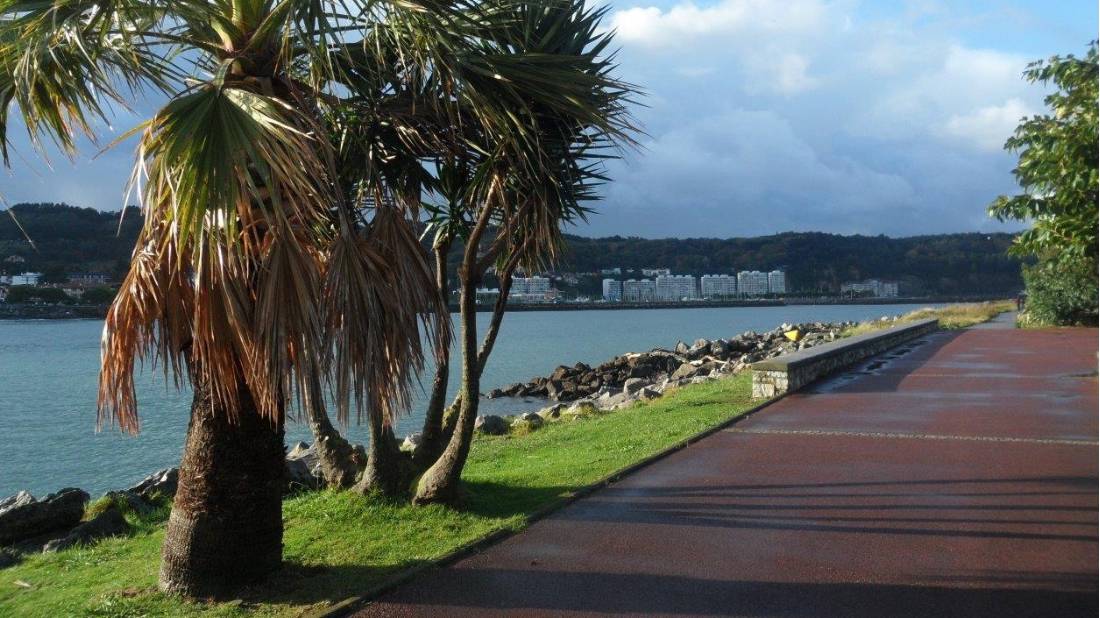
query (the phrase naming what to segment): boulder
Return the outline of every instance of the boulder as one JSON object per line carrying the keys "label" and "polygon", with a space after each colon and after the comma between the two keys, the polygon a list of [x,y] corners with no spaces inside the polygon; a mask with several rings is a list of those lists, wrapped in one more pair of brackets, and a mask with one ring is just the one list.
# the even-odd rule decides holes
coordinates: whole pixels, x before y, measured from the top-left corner
{"label": "boulder", "polygon": [[633,394],[643,388],[647,385],[647,381],[640,378],[629,378],[624,383],[622,391],[625,394]]}
{"label": "boulder", "polygon": [[422,432],[414,432],[414,433],[407,435],[403,441],[401,447],[402,450],[411,451],[415,451],[415,449],[419,447],[422,441]]}
{"label": "boulder", "polygon": [[106,537],[124,534],[129,531],[129,525],[120,511],[112,505],[112,506],[92,519],[78,525],[62,538],[49,541],[43,548],[42,552],[52,552],[66,549],[75,545],[87,545]]}
{"label": "boulder", "polygon": [[694,377],[699,373],[699,368],[691,363],[683,363],[671,374],[670,379],[672,381],[677,381]]}
{"label": "boulder", "polygon": [[526,413],[513,420],[512,427],[518,429],[524,429],[528,431],[532,431],[541,427],[544,423],[544,419],[536,413]]}
{"label": "boulder", "polygon": [[475,431],[488,435],[502,435],[507,432],[508,426],[502,417],[495,415],[479,415],[475,421]]}
{"label": "boulder", "polygon": [[503,390],[499,388],[494,388],[488,392],[485,396],[488,399],[493,399],[503,397],[505,396]]}
{"label": "boulder", "polygon": [[551,373],[550,378],[552,380],[560,381],[564,380],[571,375],[572,371],[570,367],[564,366],[559,366]]}
{"label": "boulder", "polygon": [[31,493],[25,491],[20,491],[16,494],[0,500],[0,516],[2,516],[6,511],[37,502]]}
{"label": "boulder", "polygon": [[585,400],[577,401],[566,409],[563,415],[568,415],[575,418],[577,417],[584,416],[598,412],[598,409],[595,403],[587,399]]}
{"label": "boulder", "polygon": [[85,506],[89,499],[89,495],[81,489],[67,488],[48,496],[42,500],[26,501],[25,497],[19,499],[16,506],[14,502],[0,514],[0,545],[9,545],[25,539],[72,527],[78,523],[84,514]]}
{"label": "boulder", "polygon": [[646,386],[637,393],[637,397],[642,400],[651,400],[659,397],[662,395],[662,391],[658,387],[650,386]]}
{"label": "boulder", "polygon": [[286,477],[288,489],[299,488],[318,488],[324,486],[324,481],[317,452],[315,446],[304,442],[297,442],[286,457]]}
{"label": "boulder", "polygon": [[2,547],[0,547],[0,569],[15,565],[21,561],[22,557],[19,552]]}
{"label": "boulder", "polygon": [[148,502],[158,495],[169,498],[174,497],[178,484],[178,468],[166,468],[153,473],[127,490],[144,498]]}
{"label": "boulder", "polygon": [[561,414],[567,407],[565,404],[559,403],[544,408],[538,412],[538,415],[545,420],[550,420],[559,418]]}
{"label": "boulder", "polygon": [[687,354],[689,351],[689,347],[682,341],[678,341],[674,349],[676,353],[681,354]]}
{"label": "boulder", "polygon": [[637,399],[634,394],[623,392],[615,394],[610,394],[597,400],[596,404],[599,409],[607,411],[620,409],[634,403]]}

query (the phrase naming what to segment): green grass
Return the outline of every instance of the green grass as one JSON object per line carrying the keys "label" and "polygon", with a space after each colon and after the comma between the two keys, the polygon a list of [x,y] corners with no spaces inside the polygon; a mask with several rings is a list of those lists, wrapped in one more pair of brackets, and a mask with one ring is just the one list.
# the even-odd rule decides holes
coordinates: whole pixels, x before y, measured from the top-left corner
{"label": "green grass", "polygon": [[960,304],[949,305],[941,308],[925,308],[916,310],[903,315],[896,321],[891,320],[887,321],[875,320],[858,324],[845,330],[840,336],[852,336],[876,331],[898,324],[933,318],[939,318],[941,328],[950,329],[957,329],[964,328],[988,321],[1000,314],[1015,309],[1015,303],[1011,301],[997,301],[991,302]]}
{"label": "green grass", "polygon": [[571,421],[556,421],[526,436],[479,437],[475,442],[464,475],[467,496],[463,508],[417,507],[361,497],[345,492],[312,492],[285,500],[285,568],[264,585],[244,592],[241,599],[230,603],[191,603],[158,593],[155,589],[166,507],[146,516],[126,513],[136,529],[133,536],[106,540],[97,546],[32,557],[19,565],[0,571],[0,615],[37,616],[293,616],[315,610],[366,591],[392,574],[439,557],[497,530],[521,530],[528,514],[564,499],[567,494],[752,408],[750,376],[746,373],[726,379],[676,390],[661,398],[626,409]]}

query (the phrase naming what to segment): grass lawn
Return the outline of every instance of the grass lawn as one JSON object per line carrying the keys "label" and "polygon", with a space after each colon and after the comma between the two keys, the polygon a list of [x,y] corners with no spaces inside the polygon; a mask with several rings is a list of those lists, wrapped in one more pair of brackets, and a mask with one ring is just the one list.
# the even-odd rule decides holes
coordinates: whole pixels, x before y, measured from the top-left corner
{"label": "grass lawn", "polygon": [[1016,310],[1015,302],[1007,300],[991,302],[959,304],[950,305],[940,308],[925,308],[916,310],[903,315],[896,321],[882,321],[878,320],[860,323],[844,331],[841,336],[852,336],[880,330],[898,324],[933,318],[939,318],[941,328],[950,329],[957,329],[964,328],[988,321],[1005,312]]}
{"label": "grass lawn", "polygon": [[228,603],[190,603],[158,593],[155,588],[166,508],[144,518],[128,515],[137,530],[130,537],[110,539],[93,547],[31,557],[21,564],[0,571],[0,616],[237,616],[241,615],[292,616],[319,609],[363,592],[394,573],[448,553],[487,534],[501,529],[518,530],[524,526],[525,516],[576,490],[695,434],[745,412],[753,406],[748,372],[722,380],[678,389],[661,398],[626,409],[572,421],[557,421],[527,436],[478,437],[463,476],[469,494],[463,509],[419,507],[364,498],[344,492],[311,492],[285,500],[284,569],[263,586],[246,591],[240,600]]}

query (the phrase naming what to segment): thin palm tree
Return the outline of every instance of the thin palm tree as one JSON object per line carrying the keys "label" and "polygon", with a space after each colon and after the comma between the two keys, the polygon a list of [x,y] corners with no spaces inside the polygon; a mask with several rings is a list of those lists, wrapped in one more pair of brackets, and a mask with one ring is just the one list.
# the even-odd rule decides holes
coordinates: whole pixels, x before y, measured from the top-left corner
{"label": "thin palm tree", "polygon": [[[461,382],[452,427],[425,427],[425,435],[448,438],[440,454],[419,479],[414,503],[452,502],[458,497],[460,476],[470,449],[478,407],[480,378],[500,327],[512,272],[521,264],[529,272],[556,258],[562,243],[561,225],[583,218],[587,211],[584,202],[596,198],[595,187],[604,180],[599,162],[614,155],[616,147],[631,143],[634,130],[627,107],[635,88],[615,78],[613,55],[607,52],[613,36],[599,27],[607,8],[587,9],[583,0],[504,3],[496,10],[507,15],[502,28],[488,29],[478,41],[490,81],[469,83],[467,95],[475,110],[494,110],[491,100],[506,101],[511,107],[503,112],[514,124],[492,122],[463,137],[468,148],[458,159],[445,162],[443,178],[454,179],[437,246],[462,236],[463,252],[459,273]],[[489,267],[495,265],[505,280],[485,340],[477,347],[475,290]],[[444,424],[442,412],[430,408],[427,422]],[[444,381],[437,368],[435,387]],[[439,404],[434,391],[430,404]],[[437,250],[437,284],[440,255]]]}
{"label": "thin palm tree", "polygon": [[[132,184],[142,201],[144,222],[126,278],[104,324],[98,418],[135,433],[139,428],[134,380],[135,364],[148,357],[179,385],[190,382],[194,395],[177,493],[167,528],[160,579],[162,590],[211,596],[268,574],[281,563],[284,422],[295,409],[316,409],[324,383],[333,387],[340,419],[366,411],[372,426],[388,424],[408,401],[410,384],[426,357],[447,335],[447,316],[431,291],[434,277],[413,234],[417,198],[401,187],[384,186],[381,177],[339,169],[327,115],[353,93],[348,51],[367,42],[365,23],[383,23],[403,37],[418,31],[419,48],[405,50],[410,57],[443,41],[450,30],[433,27],[430,17],[450,15],[408,2],[387,4],[309,0],[61,0],[48,2],[0,1],[0,143],[7,164],[10,111],[17,107],[34,144],[44,151],[51,142],[71,156],[81,133],[94,139],[115,113],[143,94],[158,92],[168,102],[129,134],[140,136]],[[384,64],[388,59],[367,54],[360,60]]]}

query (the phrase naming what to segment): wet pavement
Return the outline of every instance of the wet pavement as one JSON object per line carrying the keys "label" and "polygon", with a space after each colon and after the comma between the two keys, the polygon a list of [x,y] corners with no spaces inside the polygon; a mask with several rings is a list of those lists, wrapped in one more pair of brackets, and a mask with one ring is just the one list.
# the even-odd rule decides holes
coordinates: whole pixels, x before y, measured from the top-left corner
{"label": "wet pavement", "polygon": [[1097,616],[1097,331],[1093,329],[1023,331],[995,328],[936,333],[872,360],[850,372],[790,396],[736,424],[579,501],[480,554],[423,575],[364,609],[361,616],[574,616],[578,615],[761,616]]}

